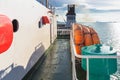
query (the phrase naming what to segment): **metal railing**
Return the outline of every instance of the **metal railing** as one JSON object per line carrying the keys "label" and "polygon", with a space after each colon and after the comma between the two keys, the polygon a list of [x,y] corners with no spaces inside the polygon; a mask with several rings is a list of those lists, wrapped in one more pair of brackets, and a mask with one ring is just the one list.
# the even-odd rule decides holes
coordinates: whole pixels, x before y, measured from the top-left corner
{"label": "metal railing", "polygon": [[37,1],[43,5],[47,8],[49,8],[52,12],[54,15],[55,11],[55,7],[49,3],[49,0],[35,0]]}
{"label": "metal railing", "polygon": [[[86,63],[87,71],[86,69],[87,73],[87,80],[89,80],[89,59],[94,59],[92,58],[97,59],[99,59],[102,58],[100,59],[105,58],[117,58],[115,59],[120,58],[120,56],[102,56],[104,55],[100,56],[94,55],[95,56],[91,55],[78,55],[76,52],[74,41],[72,34],[71,32],[70,34],[70,41],[71,49],[72,57],[72,61],[73,65],[72,63],[73,67],[73,80],[78,80],[76,74],[76,70],[74,66],[75,66],[75,57],[80,58],[85,58],[86,60],[87,65]],[[75,77],[76,77],[76,78],[75,79]]]}
{"label": "metal railing", "polygon": [[60,35],[70,35],[70,31],[72,30],[69,29],[57,29],[57,34]]}

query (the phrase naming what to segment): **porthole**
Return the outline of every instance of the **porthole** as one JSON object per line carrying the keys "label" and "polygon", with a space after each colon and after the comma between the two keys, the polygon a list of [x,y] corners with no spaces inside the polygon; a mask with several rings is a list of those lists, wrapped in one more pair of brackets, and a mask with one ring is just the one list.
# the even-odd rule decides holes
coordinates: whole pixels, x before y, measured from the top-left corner
{"label": "porthole", "polygon": [[17,20],[15,18],[12,22],[13,26],[13,31],[16,32],[17,32],[19,28],[19,24]]}

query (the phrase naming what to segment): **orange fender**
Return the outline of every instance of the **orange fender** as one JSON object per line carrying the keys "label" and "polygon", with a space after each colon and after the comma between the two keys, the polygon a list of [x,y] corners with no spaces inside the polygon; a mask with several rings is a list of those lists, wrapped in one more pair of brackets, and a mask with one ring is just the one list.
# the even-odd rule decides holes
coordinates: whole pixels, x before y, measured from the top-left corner
{"label": "orange fender", "polygon": [[11,21],[7,16],[0,14],[0,54],[8,50],[10,47],[12,43],[13,39],[13,26]]}

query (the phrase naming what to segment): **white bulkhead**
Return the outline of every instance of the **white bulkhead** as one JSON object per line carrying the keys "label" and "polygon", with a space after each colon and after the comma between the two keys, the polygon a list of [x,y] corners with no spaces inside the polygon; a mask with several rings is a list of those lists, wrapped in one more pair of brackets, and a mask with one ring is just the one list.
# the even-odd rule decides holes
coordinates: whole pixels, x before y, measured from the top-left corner
{"label": "white bulkhead", "polygon": [[[49,13],[50,10],[41,4],[36,0],[0,0],[0,15],[5,15],[10,18],[11,22],[14,20],[17,20],[18,22],[18,30],[15,32],[13,32],[13,40],[11,45],[9,49],[4,52],[0,54],[0,80],[21,80],[25,75],[33,66],[43,54],[49,47],[51,43],[52,42],[56,39],[57,35],[56,16],[53,14]],[[50,23],[44,24],[42,24],[42,16],[47,16],[50,21]],[[50,28],[51,26],[51,30]],[[51,38],[50,36],[51,34]]]}

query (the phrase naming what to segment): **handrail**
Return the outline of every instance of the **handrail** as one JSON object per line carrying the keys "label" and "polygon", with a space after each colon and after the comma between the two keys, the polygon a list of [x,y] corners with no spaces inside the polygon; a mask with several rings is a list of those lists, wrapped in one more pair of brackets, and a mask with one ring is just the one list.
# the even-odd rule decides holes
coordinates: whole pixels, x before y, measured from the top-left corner
{"label": "handrail", "polygon": [[[91,58],[95,58],[93,59],[98,58],[120,58],[120,54],[119,56],[115,55],[117,56],[109,56],[111,55],[107,56],[108,55],[103,56],[102,54],[102,56],[98,55],[100,56],[94,55],[79,55],[76,53],[74,41],[72,34],[72,32],[70,32],[70,42],[72,55],[78,58],[86,58],[86,61],[87,65],[86,63],[87,67],[87,80],[89,80],[89,59]],[[75,65],[74,64],[74,66],[75,66]],[[77,79],[77,78],[76,77],[76,79]]]}
{"label": "handrail", "polygon": [[52,12],[54,15],[55,11],[55,7],[50,4],[49,1],[50,0],[35,0],[37,1],[43,5],[47,8],[49,8]]}
{"label": "handrail", "polygon": [[61,35],[70,35],[70,31],[72,30],[69,29],[57,29],[57,31],[58,33],[56,34]]}

